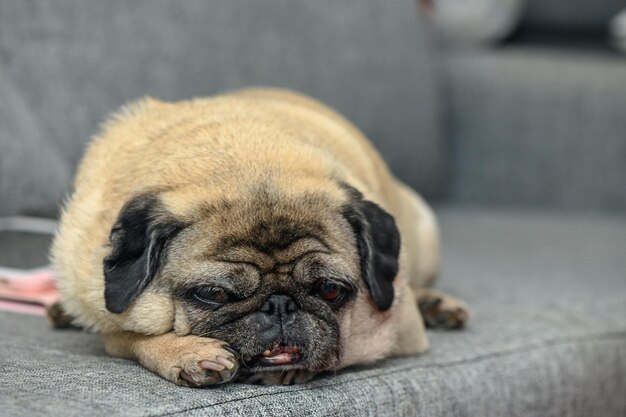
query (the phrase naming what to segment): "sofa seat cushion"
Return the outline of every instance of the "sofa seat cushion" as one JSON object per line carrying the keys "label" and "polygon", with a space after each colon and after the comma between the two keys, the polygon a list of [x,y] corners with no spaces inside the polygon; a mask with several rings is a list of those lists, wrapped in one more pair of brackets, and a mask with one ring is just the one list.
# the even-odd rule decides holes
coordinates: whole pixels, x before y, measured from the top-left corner
{"label": "sofa seat cushion", "polygon": [[439,210],[443,230],[445,265],[439,287],[466,300],[475,314],[467,329],[456,332],[429,331],[431,350],[421,357],[393,359],[372,365],[356,367],[297,386],[265,387],[235,384],[206,389],[179,388],[131,362],[107,357],[97,336],[74,331],[51,331],[41,317],[0,313],[0,408],[2,415],[129,416],[315,415],[542,416],[626,416],[626,255],[626,225],[623,218],[485,211],[445,208]]}

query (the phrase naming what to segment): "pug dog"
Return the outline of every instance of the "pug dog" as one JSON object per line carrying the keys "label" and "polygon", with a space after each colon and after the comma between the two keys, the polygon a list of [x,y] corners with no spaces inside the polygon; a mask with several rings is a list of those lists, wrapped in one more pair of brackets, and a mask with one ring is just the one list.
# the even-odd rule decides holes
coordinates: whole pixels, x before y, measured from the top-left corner
{"label": "pug dog", "polygon": [[431,288],[440,264],[438,229],[433,212],[415,192],[393,177],[382,158],[359,130],[339,114],[315,100],[290,91],[274,89],[246,89],[213,97],[170,103],[146,97],[121,109],[105,123],[100,134],[90,144],[78,171],[72,196],[66,204],[52,248],[52,261],[57,272],[62,306],[78,325],[101,333],[109,355],[134,360],[162,377],[182,386],[199,387],[239,380],[272,384],[303,383],[319,373],[393,356],[422,354],[429,346],[423,326],[461,327],[469,317],[464,303]]}

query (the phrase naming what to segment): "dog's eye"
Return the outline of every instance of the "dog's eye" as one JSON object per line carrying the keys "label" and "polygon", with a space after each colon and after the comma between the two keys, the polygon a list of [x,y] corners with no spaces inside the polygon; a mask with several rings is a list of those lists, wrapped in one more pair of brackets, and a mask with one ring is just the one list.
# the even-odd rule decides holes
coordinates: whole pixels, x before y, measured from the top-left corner
{"label": "dog's eye", "polygon": [[194,298],[203,303],[207,304],[212,307],[216,308],[226,303],[230,300],[229,294],[223,289],[216,287],[200,287],[195,290],[193,294]]}
{"label": "dog's eye", "polygon": [[345,289],[339,285],[329,281],[323,281],[318,288],[318,294],[325,300],[331,303],[338,303],[343,297],[345,293]]}

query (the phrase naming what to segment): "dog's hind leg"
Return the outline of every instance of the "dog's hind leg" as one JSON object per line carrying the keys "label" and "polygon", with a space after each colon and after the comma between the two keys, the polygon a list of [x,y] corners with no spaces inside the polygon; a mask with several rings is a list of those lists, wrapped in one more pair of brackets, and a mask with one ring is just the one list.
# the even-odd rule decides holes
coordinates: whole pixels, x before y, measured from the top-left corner
{"label": "dog's hind leg", "polygon": [[428,205],[412,190],[398,182],[399,208],[399,216],[397,220],[400,227],[404,249],[406,256],[406,272],[411,288],[425,324],[429,328],[445,328],[454,329],[464,327],[469,317],[469,309],[465,303],[431,287],[435,281],[440,269],[440,251],[439,232],[436,217]]}
{"label": "dog's hind leg", "polygon": [[423,318],[426,327],[431,328],[459,329],[465,326],[470,316],[470,309],[464,302],[441,291],[430,288],[421,288],[415,291],[416,301]]}

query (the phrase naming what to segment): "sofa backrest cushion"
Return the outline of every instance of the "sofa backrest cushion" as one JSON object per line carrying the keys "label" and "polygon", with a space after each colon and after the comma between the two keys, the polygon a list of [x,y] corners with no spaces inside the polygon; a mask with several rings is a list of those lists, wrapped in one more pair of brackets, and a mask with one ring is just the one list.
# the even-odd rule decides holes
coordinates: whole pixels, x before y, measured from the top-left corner
{"label": "sofa backrest cushion", "polygon": [[[321,99],[345,114],[373,140],[398,176],[429,196],[437,193],[444,181],[441,143],[437,121],[439,112],[435,75],[427,39],[420,23],[415,2],[411,0],[315,0],[269,0],[265,1],[223,0],[105,0],[40,0],[24,1],[0,0],[0,65],[5,73],[4,82],[9,83],[24,104],[22,109],[42,133],[40,138],[27,131],[0,131],[0,162],[22,156],[6,144],[26,141],[37,142],[61,156],[70,171],[74,170],[89,138],[106,115],[128,101],[147,94],[167,101],[214,94],[225,90],[254,85],[266,85],[292,88]],[[66,177],[35,170],[28,157],[7,172],[0,189],[0,214],[34,208],[20,204],[8,206],[1,202],[11,184],[32,169],[51,195],[43,193],[35,210],[53,212],[60,198],[59,189],[68,189],[68,182],[60,186],[51,182],[69,181]],[[7,114],[0,114],[0,126],[6,123]]]}
{"label": "sofa backrest cushion", "polygon": [[52,143],[46,140],[46,136],[32,109],[15,89],[0,64],[0,215],[24,213],[39,215],[48,215],[56,203],[61,201],[71,177],[69,167]]}

